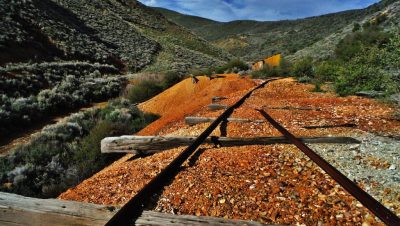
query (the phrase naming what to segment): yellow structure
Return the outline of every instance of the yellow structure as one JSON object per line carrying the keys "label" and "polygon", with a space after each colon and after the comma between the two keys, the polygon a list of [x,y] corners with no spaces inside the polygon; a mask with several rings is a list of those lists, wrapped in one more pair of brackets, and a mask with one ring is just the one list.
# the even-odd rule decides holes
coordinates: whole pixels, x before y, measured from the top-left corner
{"label": "yellow structure", "polygon": [[265,60],[259,61],[257,62],[252,65],[252,70],[255,71],[262,69],[266,63],[269,67],[273,67],[280,66],[281,58],[281,54],[277,54],[270,57],[263,59]]}

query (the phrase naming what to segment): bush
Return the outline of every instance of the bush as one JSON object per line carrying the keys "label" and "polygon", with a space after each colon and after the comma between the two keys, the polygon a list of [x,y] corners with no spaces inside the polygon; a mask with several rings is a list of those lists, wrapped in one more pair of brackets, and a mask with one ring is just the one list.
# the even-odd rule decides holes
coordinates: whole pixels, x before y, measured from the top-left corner
{"label": "bush", "polygon": [[361,25],[358,23],[354,23],[352,31],[355,32],[361,30]]}
{"label": "bush", "polygon": [[378,27],[373,26],[373,27],[366,28],[362,31],[355,32],[346,36],[346,37],[339,42],[335,50],[335,53],[338,59],[345,61],[349,60],[359,53],[363,47],[368,47],[375,46],[382,47],[390,41],[391,35],[388,33],[381,31]]}
{"label": "bush", "polygon": [[342,70],[340,70],[336,80],[336,91],[341,95],[348,95],[353,94],[359,91],[377,91],[384,92],[386,96],[400,91],[399,61],[400,57],[400,41],[399,32],[392,34],[380,34],[379,37],[384,37],[386,38],[378,40],[386,40],[387,37],[390,37],[388,43],[384,44],[380,41],[376,42],[372,42],[368,45],[363,45],[357,53],[349,60],[342,65]]}
{"label": "bush", "polygon": [[247,71],[249,68],[249,66],[244,62],[239,59],[234,59],[230,61],[225,65],[221,67],[223,68],[219,68],[219,70],[225,69],[225,71],[234,72],[235,68],[237,70],[235,73],[239,72],[237,71]]}
{"label": "bush", "polygon": [[333,82],[339,75],[339,71],[342,70],[342,67],[340,63],[335,61],[324,61],[317,65],[315,69],[315,78],[320,82],[327,82],[325,81]]}
{"label": "bush", "polygon": [[294,63],[291,71],[292,75],[296,77],[309,77],[314,78],[315,75],[313,63],[313,58],[309,57],[303,57],[305,58],[301,59]]}
{"label": "bush", "polygon": [[248,64],[244,62],[239,59],[233,59],[224,65],[201,70],[191,70],[189,71],[191,75],[198,76],[209,76],[215,74],[233,73],[237,73],[241,71],[245,71],[249,70],[249,68]]}
{"label": "bush", "polygon": [[381,91],[387,93],[392,93],[394,88],[389,75],[384,70],[367,65],[363,64],[355,64],[351,63],[342,70],[341,69],[340,74],[335,83],[336,92],[341,96],[354,94],[359,91]]}
{"label": "bush", "polygon": [[113,122],[102,120],[90,131],[89,135],[82,139],[79,146],[75,152],[73,158],[79,172],[80,172],[79,177],[80,181],[90,176],[99,170],[110,162],[110,156],[104,155],[101,154],[100,145],[102,139],[109,136],[116,136],[124,134],[129,132],[125,126],[121,124],[111,123]]}
{"label": "bush", "polygon": [[303,76],[305,77],[299,77],[297,78],[298,82],[303,83],[309,83],[313,82],[313,79],[307,76]]}
{"label": "bush", "polygon": [[276,77],[280,76],[280,74],[279,67],[271,67],[267,65],[264,65],[262,69],[255,71],[253,71],[251,75],[252,75],[253,78],[261,78]]}
{"label": "bush", "polygon": [[166,89],[173,86],[174,85],[178,83],[182,80],[182,78],[177,72],[173,71],[170,71],[165,74],[163,79],[162,84],[163,89]]}
{"label": "bush", "polygon": [[151,81],[142,81],[138,84],[133,86],[128,92],[127,97],[130,101],[132,103],[139,103],[145,101],[161,92],[162,91],[162,87],[158,85]]}
{"label": "bush", "polygon": [[189,70],[189,73],[194,76],[209,76],[213,74],[213,69],[203,69],[201,70]]}

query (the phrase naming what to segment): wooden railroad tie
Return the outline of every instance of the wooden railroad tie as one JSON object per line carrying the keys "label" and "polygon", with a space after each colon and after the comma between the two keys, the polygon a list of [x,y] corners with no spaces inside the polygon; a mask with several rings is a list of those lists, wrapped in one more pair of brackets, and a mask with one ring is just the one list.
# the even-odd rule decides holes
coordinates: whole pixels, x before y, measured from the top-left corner
{"label": "wooden railroad tie", "polygon": [[219,102],[223,100],[227,99],[229,98],[223,97],[219,97],[217,96],[212,98],[212,103],[214,103]]}
{"label": "wooden railroad tie", "polygon": [[[185,119],[185,123],[189,125],[194,125],[204,123],[213,122],[217,119],[216,118],[206,117],[186,117]],[[266,121],[264,120],[249,119],[237,118],[228,118],[227,120],[228,122],[247,123],[251,122],[258,123],[262,123]]]}
{"label": "wooden railroad tie", "polygon": [[265,106],[261,107],[264,109],[277,110],[294,110],[311,111],[320,111],[323,109],[319,108],[305,107],[294,107],[290,106],[274,107]]}
{"label": "wooden railroad tie", "polygon": [[314,129],[331,128],[337,128],[342,127],[353,128],[357,126],[356,124],[350,123],[345,123],[345,124],[329,125],[321,125],[305,126],[302,128],[309,129]]}
{"label": "wooden railroad tie", "polygon": [[225,105],[217,104],[210,104],[209,106],[208,104],[208,109],[213,111],[220,110],[224,110],[228,109],[229,106]]}
{"label": "wooden railroad tie", "polygon": [[[143,154],[151,154],[182,146],[189,146],[197,137],[167,136],[123,136],[119,137],[110,137],[106,138],[101,141],[101,153],[120,153]],[[217,146],[229,147],[236,146],[259,145],[288,144],[291,142],[284,137],[253,137],[249,138],[233,137],[215,137],[211,136],[206,139],[204,143],[209,144],[213,144]],[[301,140],[306,143],[320,143],[343,144],[357,144],[361,141],[350,137],[302,137]]]}
{"label": "wooden railroad tie", "polygon": [[[82,226],[104,226],[113,216],[117,211],[116,207],[69,201],[54,199],[45,199],[31,198],[9,193],[0,192],[0,225],[5,226],[28,225],[39,225],[50,226],[54,225],[61,226],[77,225]],[[231,220],[213,217],[202,217],[183,215],[175,215],[151,211],[144,211],[142,215],[135,221],[135,225],[151,225],[160,226],[183,225],[193,225],[197,226],[202,225],[243,225],[258,226],[265,225],[257,222],[238,220]]]}

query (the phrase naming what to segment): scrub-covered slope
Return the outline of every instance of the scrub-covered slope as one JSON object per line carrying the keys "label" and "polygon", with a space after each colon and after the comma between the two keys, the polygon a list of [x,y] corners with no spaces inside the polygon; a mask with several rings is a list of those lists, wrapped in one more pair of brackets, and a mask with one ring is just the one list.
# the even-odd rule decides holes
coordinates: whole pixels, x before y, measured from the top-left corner
{"label": "scrub-covered slope", "polygon": [[[152,63],[159,53],[164,51],[171,52],[155,35],[143,34],[143,31],[159,33],[165,36],[179,35],[180,43],[174,42],[175,45],[180,47],[180,53],[172,53],[178,56],[182,54],[198,55],[205,54],[212,61],[217,62],[225,57],[222,53],[204,41],[182,28],[168,21],[162,15],[134,0],[87,1],[69,0],[44,0],[8,1],[2,0],[0,10],[2,17],[0,21],[1,26],[0,45],[0,65],[12,62],[34,62],[60,60],[77,60],[112,64],[118,67],[133,70],[138,70]],[[184,62],[190,64],[196,61],[191,58],[178,58]]]}
{"label": "scrub-covered slope", "polygon": [[[172,21],[194,31],[198,35],[212,42],[216,45],[224,49],[237,56],[243,57],[247,60],[253,61],[261,59],[276,52],[281,52],[287,55],[294,55],[294,58],[308,54],[320,53],[322,44],[324,57],[330,53],[331,50],[343,36],[341,35],[342,31],[351,32],[354,23],[363,23],[381,14],[387,15],[387,20],[384,26],[388,29],[394,28],[399,21],[400,15],[398,8],[398,0],[385,0],[364,9],[352,10],[296,20],[270,21],[265,22],[244,20],[227,22],[218,22],[203,18],[186,15],[169,10],[157,8],[156,9]],[[309,47],[317,43],[321,44],[312,52],[308,52]],[[307,47],[307,52],[305,50],[300,54],[294,54]],[[331,37],[328,43],[324,38]]]}

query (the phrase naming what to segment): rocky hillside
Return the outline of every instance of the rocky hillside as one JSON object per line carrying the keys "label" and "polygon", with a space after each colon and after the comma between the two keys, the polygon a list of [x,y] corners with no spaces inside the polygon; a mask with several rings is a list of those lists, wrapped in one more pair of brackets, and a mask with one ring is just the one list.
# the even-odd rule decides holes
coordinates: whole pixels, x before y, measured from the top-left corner
{"label": "rocky hillside", "polygon": [[275,52],[282,52],[286,55],[293,55],[292,58],[296,58],[308,54],[318,55],[315,50],[322,51],[322,57],[330,56],[331,50],[344,35],[352,30],[354,23],[362,23],[373,19],[378,15],[383,14],[388,15],[384,25],[388,30],[399,25],[399,0],[384,0],[367,8],[358,10],[352,10],[336,13],[302,19],[270,22],[246,21],[235,21],[224,23],[181,14],[165,9],[155,8],[157,10],[176,23],[191,29],[197,34],[235,55],[242,56],[247,60],[252,61],[262,58]]}
{"label": "rocky hillside", "polygon": [[66,111],[73,111],[87,104],[106,100],[119,95],[125,81],[121,74],[128,72],[149,71],[156,72],[173,70],[184,73],[193,68],[202,68],[221,64],[229,58],[229,54],[211,45],[203,39],[196,36],[186,29],[169,21],[161,14],[134,0],[93,0],[89,1],[71,0],[0,0],[0,135],[5,134],[51,116],[57,115]]}
{"label": "rocky hillside", "polygon": [[[20,62],[63,61],[77,60],[110,64],[120,69],[136,71],[145,67],[157,60],[157,56],[167,53],[176,57],[176,61],[182,60],[183,64],[207,64],[225,59],[224,54],[184,29],[166,20],[162,15],[134,0],[85,1],[71,0],[36,0],[16,1],[2,0],[0,10],[2,17],[0,21],[0,66],[10,63]],[[165,43],[168,35],[174,36],[175,32],[180,34],[182,41],[166,46]],[[161,33],[164,37],[159,37],[156,33]],[[190,58],[180,56],[190,54]],[[204,56],[206,62],[199,60]]]}

